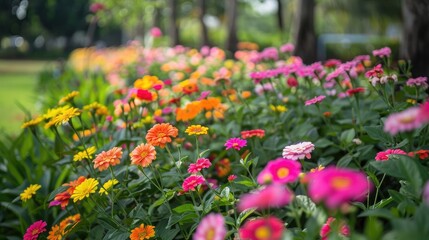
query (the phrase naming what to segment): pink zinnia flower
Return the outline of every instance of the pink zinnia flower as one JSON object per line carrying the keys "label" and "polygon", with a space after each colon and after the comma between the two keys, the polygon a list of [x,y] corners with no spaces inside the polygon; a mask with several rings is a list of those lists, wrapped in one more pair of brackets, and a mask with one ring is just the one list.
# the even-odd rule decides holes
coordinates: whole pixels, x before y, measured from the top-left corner
{"label": "pink zinnia flower", "polygon": [[280,47],[280,52],[284,53],[289,52],[293,52],[295,48],[293,44],[289,43],[285,44]]}
{"label": "pink zinnia flower", "polygon": [[197,186],[198,186],[204,183],[205,181],[204,177],[199,175],[192,175],[188,177],[183,181],[182,187],[185,192],[190,191],[195,191]]}
{"label": "pink zinnia flower", "polygon": [[244,139],[250,138],[255,136],[256,137],[263,138],[265,135],[265,131],[261,129],[255,129],[253,130],[249,130],[241,131],[241,137]]}
{"label": "pink zinnia flower", "polygon": [[310,197],[314,202],[318,203],[323,201],[329,209],[333,209],[338,207],[351,201],[359,201],[365,198],[373,185],[367,180],[367,177],[364,173],[348,169],[343,169],[332,167],[328,167],[321,171],[310,173],[308,176],[309,183],[308,188],[308,193]]}
{"label": "pink zinnia flower", "polygon": [[258,183],[261,184],[271,183],[271,182],[280,184],[293,182],[297,180],[301,171],[301,164],[297,161],[292,160],[288,159],[278,158],[277,159],[270,161],[264,169],[260,173],[257,178]]}
{"label": "pink zinnia flower", "polygon": [[365,73],[365,77],[369,78],[372,77],[376,77],[380,78],[384,73],[384,71],[381,64],[379,64],[374,67],[374,68],[370,70]]}
{"label": "pink zinnia flower", "polygon": [[380,152],[378,152],[375,158],[375,160],[380,161],[384,161],[388,160],[390,155],[393,154],[399,154],[404,155],[408,154],[404,151],[400,149],[388,149],[388,150]]}
{"label": "pink zinnia flower", "polygon": [[227,179],[228,179],[229,183],[230,182],[234,181],[237,177],[236,175],[232,174],[233,175],[229,175]]}
{"label": "pink zinnia flower", "polygon": [[155,38],[161,37],[162,35],[162,30],[161,32],[160,28],[156,27],[154,27],[150,29],[150,35]]}
{"label": "pink zinnia flower", "polygon": [[298,80],[297,82],[296,78],[292,77],[289,77],[286,82],[289,87],[297,87],[298,85]]}
{"label": "pink zinnia flower", "polygon": [[104,4],[96,2],[91,4],[89,9],[92,13],[96,13],[104,9],[105,9],[105,8]]}
{"label": "pink zinnia flower", "polygon": [[225,221],[222,215],[220,214],[211,213],[203,218],[201,222],[199,224],[194,235],[193,236],[193,240],[224,240],[226,236],[227,230],[226,231]]}
{"label": "pink zinnia flower", "polygon": [[389,57],[391,53],[391,49],[389,47],[385,47],[380,49],[374,50],[372,52],[373,56],[378,57],[376,56],[381,57]]}
{"label": "pink zinnia flower", "polygon": [[346,91],[347,95],[352,96],[357,93],[365,92],[365,88],[361,87],[358,87],[358,88],[349,89]]}
{"label": "pink zinnia flower", "polygon": [[238,210],[243,211],[250,208],[265,209],[273,207],[276,208],[284,206],[290,203],[294,197],[292,192],[290,190],[279,184],[273,184],[268,186],[261,190],[251,193],[246,194],[241,197],[238,206]]}
{"label": "pink zinnia flower", "polygon": [[297,144],[293,145],[286,146],[283,150],[283,155],[282,153],[283,158],[288,159],[294,160],[303,159],[305,158],[310,159],[311,157],[311,152],[315,149],[314,145],[310,142],[302,142]]}
{"label": "pink zinnia flower", "polygon": [[225,144],[226,150],[230,149],[232,148],[236,150],[240,150],[243,147],[247,145],[247,141],[243,139],[239,138],[230,138]]}
{"label": "pink zinnia flower", "polygon": [[400,112],[389,115],[385,121],[384,126],[384,131],[388,133],[393,136],[400,132],[404,132],[413,130],[418,128],[422,126],[429,121],[429,102],[427,102],[418,107],[412,107]]}
{"label": "pink zinnia flower", "polygon": [[264,218],[258,218],[248,221],[239,229],[239,233],[240,239],[253,240],[281,240],[284,229],[285,231],[284,223],[276,217],[271,216]]}
{"label": "pink zinnia flower", "polygon": [[321,95],[319,96],[318,96],[312,99],[308,100],[305,102],[305,106],[306,106],[318,103],[323,101],[326,97],[327,96]]}
{"label": "pink zinnia flower", "polygon": [[[332,217],[329,217],[327,221],[322,227],[320,232],[321,240],[328,240],[328,237],[331,231],[331,226],[334,222],[336,219]],[[339,229],[339,234],[340,234],[345,237],[351,236],[350,235],[350,230],[349,226],[342,222],[341,222],[338,231]]]}
{"label": "pink zinnia flower", "polygon": [[327,75],[326,80],[326,81],[330,81],[340,76],[341,75],[345,74],[344,70],[341,66],[341,64],[339,67],[332,72]]}
{"label": "pink zinnia flower", "polygon": [[209,168],[212,165],[209,159],[205,158],[200,158],[198,159],[197,159],[196,163],[192,163],[190,164],[188,169],[188,173],[194,174],[201,171],[201,170],[205,168]]}
{"label": "pink zinnia flower", "polygon": [[411,78],[407,80],[406,85],[412,87],[412,86],[416,87],[420,87],[424,89],[427,89],[429,86],[427,81],[427,77],[418,77],[416,78]]}
{"label": "pink zinnia flower", "polygon": [[24,240],[35,240],[38,238],[39,234],[46,231],[46,228],[47,224],[45,221],[41,220],[35,222],[27,228],[26,232],[23,237]]}

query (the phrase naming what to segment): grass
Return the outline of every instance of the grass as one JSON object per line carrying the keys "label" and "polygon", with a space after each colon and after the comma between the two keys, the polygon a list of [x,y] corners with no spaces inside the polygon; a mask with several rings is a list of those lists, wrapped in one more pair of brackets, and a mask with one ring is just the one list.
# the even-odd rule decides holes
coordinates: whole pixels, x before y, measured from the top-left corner
{"label": "grass", "polygon": [[26,115],[23,108],[32,113],[35,113],[37,95],[36,97],[35,89],[37,82],[38,73],[51,64],[46,61],[9,60],[0,60],[0,111],[3,115],[0,119],[0,136],[8,135],[13,136],[17,135],[20,131],[20,127],[25,119]]}

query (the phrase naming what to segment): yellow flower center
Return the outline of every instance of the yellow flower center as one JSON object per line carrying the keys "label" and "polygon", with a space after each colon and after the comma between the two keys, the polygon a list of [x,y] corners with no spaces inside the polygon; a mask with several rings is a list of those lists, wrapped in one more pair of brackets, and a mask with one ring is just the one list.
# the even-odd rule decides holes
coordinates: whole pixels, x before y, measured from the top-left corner
{"label": "yellow flower center", "polygon": [[269,228],[266,226],[261,226],[257,228],[255,232],[255,237],[258,239],[268,239],[271,235],[271,233],[270,228]]}
{"label": "yellow flower center", "polygon": [[407,117],[400,118],[400,122],[405,124],[413,122],[415,119],[415,117],[411,116],[405,116]]}
{"label": "yellow flower center", "polygon": [[144,158],[149,154],[147,153],[149,152],[146,151],[142,152],[140,156],[143,158]]}
{"label": "yellow flower center", "polygon": [[277,176],[280,178],[284,178],[288,176],[289,174],[289,169],[284,167],[283,167],[277,170]]}
{"label": "yellow flower center", "polygon": [[213,240],[215,237],[215,231],[213,227],[209,229],[206,234],[205,239],[208,240]]}
{"label": "yellow flower center", "polygon": [[339,190],[349,187],[351,184],[351,182],[349,178],[345,177],[336,177],[332,179],[331,184],[332,187]]}
{"label": "yellow flower center", "polygon": [[34,235],[38,234],[39,230],[38,229],[34,229],[32,232],[32,235]]}
{"label": "yellow flower center", "polygon": [[234,147],[238,147],[240,145],[237,143],[233,143],[232,146]]}

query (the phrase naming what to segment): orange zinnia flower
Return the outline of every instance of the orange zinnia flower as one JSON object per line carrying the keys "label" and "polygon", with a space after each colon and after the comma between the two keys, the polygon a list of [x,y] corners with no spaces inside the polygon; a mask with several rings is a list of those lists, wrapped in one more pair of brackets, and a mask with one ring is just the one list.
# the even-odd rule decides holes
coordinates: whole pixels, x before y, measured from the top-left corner
{"label": "orange zinnia flower", "polygon": [[141,224],[140,226],[135,228],[131,231],[130,238],[132,240],[139,240],[150,239],[150,238],[155,236],[155,233],[154,226]]}
{"label": "orange zinnia flower", "polygon": [[97,157],[93,160],[94,164],[94,168],[98,168],[99,172],[100,171],[106,170],[109,166],[114,166],[120,163],[120,159],[122,158],[122,149],[118,147],[115,147],[110,150],[101,152],[101,153],[97,155]]}
{"label": "orange zinnia flower", "polygon": [[69,187],[66,191],[71,195],[72,195],[76,187],[82,183],[82,182],[86,180],[86,177],[82,176],[79,177],[79,178],[75,180],[70,182],[70,183],[63,184],[63,186],[69,186]]}
{"label": "orange zinnia flower", "polygon": [[184,108],[178,108],[176,114],[176,121],[188,121],[193,119],[202,111],[202,107],[200,103],[200,101],[189,102]]}
{"label": "orange zinnia flower", "polygon": [[152,162],[152,161],[156,159],[156,153],[155,148],[153,145],[149,144],[150,143],[146,144],[143,143],[138,146],[130,153],[131,161],[132,164],[139,165],[143,167],[145,167],[149,166]]}
{"label": "orange zinnia flower", "polygon": [[147,142],[154,146],[158,146],[162,148],[164,148],[166,144],[172,141],[170,137],[176,137],[178,134],[178,129],[168,123],[163,123],[159,124],[155,124],[151,129],[150,128],[146,136],[146,138]]}

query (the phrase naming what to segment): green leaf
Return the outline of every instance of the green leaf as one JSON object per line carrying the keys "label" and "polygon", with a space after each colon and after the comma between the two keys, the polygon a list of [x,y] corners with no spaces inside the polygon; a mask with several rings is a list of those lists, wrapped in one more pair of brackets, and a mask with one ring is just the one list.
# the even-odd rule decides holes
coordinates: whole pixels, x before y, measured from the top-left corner
{"label": "green leaf", "polygon": [[383,233],[383,224],[378,219],[374,218],[372,218],[372,219],[366,222],[365,229],[364,231],[366,236],[367,236],[368,240],[380,240]]}
{"label": "green leaf", "polygon": [[384,132],[382,126],[366,126],[364,128],[367,133],[372,139],[380,141],[386,143],[391,143],[392,141],[392,137]]}
{"label": "green leaf", "polygon": [[192,222],[198,219],[198,215],[194,212],[186,212],[184,213],[179,215],[177,214],[172,214],[170,217],[166,228],[169,228],[174,225],[178,223],[183,223]]}
{"label": "green leaf", "polygon": [[237,227],[241,226],[241,223],[250,215],[257,209],[255,208],[249,208],[251,209],[247,209],[242,212],[241,212],[236,221],[236,225]]}
{"label": "green leaf", "polygon": [[350,163],[353,159],[353,156],[352,156],[348,154],[344,156],[338,161],[337,166],[340,167],[348,167]]}
{"label": "green leaf", "polygon": [[396,218],[389,210],[382,208],[380,209],[371,209],[367,210],[357,216],[360,217],[377,217],[384,218],[388,220],[390,220]]}
{"label": "green leaf", "polygon": [[377,170],[390,176],[405,180],[409,183],[411,188],[411,193],[415,196],[413,197],[419,198],[423,185],[428,179],[428,173],[424,169],[424,168],[417,160],[406,155],[390,155],[389,160],[385,161],[374,161],[369,164],[377,169]]}
{"label": "green leaf", "polygon": [[353,139],[355,136],[355,130],[353,129],[348,129],[350,130],[343,131],[340,137],[340,141],[344,143],[351,143]]}
{"label": "green leaf", "polygon": [[173,209],[174,212],[179,213],[190,212],[194,212],[195,210],[194,205],[189,203],[188,204],[184,204],[177,207]]}
{"label": "green leaf", "polygon": [[325,138],[322,138],[318,140],[313,144],[317,147],[315,148],[323,148],[333,145],[334,143]]}

